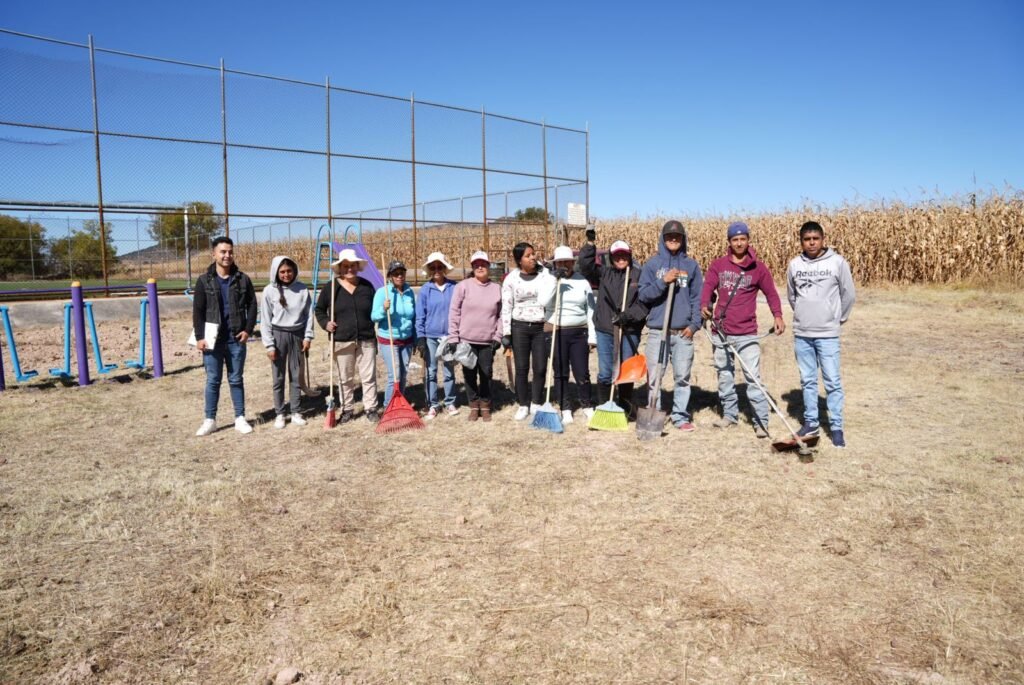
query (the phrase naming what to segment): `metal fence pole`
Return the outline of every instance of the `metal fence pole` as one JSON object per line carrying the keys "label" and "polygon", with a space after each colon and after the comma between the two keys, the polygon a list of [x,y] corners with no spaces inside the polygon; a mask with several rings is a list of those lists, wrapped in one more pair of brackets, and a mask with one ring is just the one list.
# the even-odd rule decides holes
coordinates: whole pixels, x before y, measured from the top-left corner
{"label": "metal fence pole", "polygon": [[28,242],[29,246],[32,280],[35,280],[36,277],[34,261],[34,253],[32,241],[32,217],[28,216]]}
{"label": "metal fence pole", "polygon": [[136,244],[136,248],[137,266],[138,274],[141,278],[142,269],[141,250],[140,236],[139,229],[139,219],[137,216],[135,222]]}
{"label": "metal fence pole", "polygon": [[[557,231],[559,223],[559,186],[557,183],[554,187],[555,203],[555,215],[554,219],[555,231]],[[568,244],[568,233],[567,229],[563,229],[563,240],[564,244]]]}
{"label": "metal fence pole", "polygon": [[482,188],[483,192],[482,197],[482,211],[484,252],[490,252],[489,231],[487,220],[487,181],[486,148],[486,115],[484,107],[481,107],[481,141],[482,163],[482,177],[483,181]]}
{"label": "metal fence pole", "polygon": [[[334,240],[333,221],[332,198],[332,180],[331,169],[332,165],[331,152],[331,126],[330,103],[330,80],[328,75],[325,79],[326,121],[325,132],[326,130],[326,161],[327,167],[326,171],[327,189],[327,204],[328,224],[331,244],[329,252],[330,261],[333,261],[334,255]],[[318,256],[320,250],[319,245],[315,248]],[[334,392],[333,387],[331,392]]]}
{"label": "metal fence pole", "polygon": [[73,262],[72,239],[70,217],[66,218],[67,225],[68,257],[68,262],[69,278],[73,278]]}
{"label": "metal fence pole", "polygon": [[105,296],[109,296],[109,282],[107,265],[106,232],[104,213],[101,164],[99,126],[98,115],[98,105],[93,37],[89,33],[88,41],[90,60],[90,66],[94,135],[99,225],[101,264],[105,289]]}
{"label": "metal fence pole", "polygon": [[226,107],[226,82],[225,65],[222,57],[220,63],[221,118],[222,128],[222,157],[224,200],[225,236],[230,237],[230,215],[229,210],[228,167],[227,128]]}
{"label": "metal fence pole", "polygon": [[[542,120],[542,162],[544,193],[544,217],[545,233],[546,235],[549,223],[548,194],[547,162],[546,157],[546,120]],[[554,243],[557,244],[557,237],[552,233],[554,239]]]}
{"label": "metal fence pole", "polygon": [[412,233],[413,243],[413,261],[415,264],[418,245],[418,236],[416,216],[417,205],[416,188],[416,171],[415,112],[415,98],[414,93],[410,95],[411,117],[411,154],[412,196],[412,205],[413,229]]}
{"label": "metal fence pole", "polygon": [[586,141],[585,150],[585,201],[586,205],[585,210],[585,220],[588,227],[590,223],[589,180],[590,161],[589,148],[589,120],[586,124],[585,141]]}
{"label": "metal fence pole", "polygon": [[186,205],[184,213],[184,232],[185,252],[186,270],[187,286],[190,290],[192,286],[191,255],[191,245],[189,241],[189,207]]}

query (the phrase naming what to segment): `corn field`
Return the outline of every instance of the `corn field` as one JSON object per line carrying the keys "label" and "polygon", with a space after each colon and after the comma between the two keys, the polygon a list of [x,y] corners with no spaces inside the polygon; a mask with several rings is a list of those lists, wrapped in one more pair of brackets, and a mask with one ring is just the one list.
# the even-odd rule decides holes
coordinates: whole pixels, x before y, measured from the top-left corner
{"label": "corn field", "polygon": [[[726,250],[725,228],[731,221],[744,221],[750,226],[752,243],[759,256],[780,279],[790,259],[799,252],[798,228],[807,220],[818,221],[825,229],[827,243],[848,259],[858,283],[1005,283],[1024,286],[1024,193],[1015,191],[978,197],[943,198],[912,205],[896,202],[868,205],[847,204],[836,208],[810,206],[780,213],[724,216],[620,218],[594,220],[600,248],[617,239],[627,240],[639,260],[644,261],[656,251],[663,223],[670,218],[679,218],[688,229],[688,251],[703,268]],[[416,256],[413,252],[412,229],[364,233],[362,240],[375,260],[402,259],[413,277],[429,252],[441,250],[456,267],[455,277],[460,277],[462,267],[468,267],[469,256],[484,245],[482,226],[443,225],[418,229]],[[489,226],[490,256],[493,262],[506,262],[511,269],[511,247],[524,239],[547,257],[555,247],[555,236],[576,249],[585,241],[582,228],[552,230],[551,226],[497,222]],[[314,246],[306,241],[238,245],[237,260],[247,272],[265,279],[263,268],[275,254],[290,254],[307,276],[313,264]],[[206,267],[208,255],[197,255],[193,269]]]}

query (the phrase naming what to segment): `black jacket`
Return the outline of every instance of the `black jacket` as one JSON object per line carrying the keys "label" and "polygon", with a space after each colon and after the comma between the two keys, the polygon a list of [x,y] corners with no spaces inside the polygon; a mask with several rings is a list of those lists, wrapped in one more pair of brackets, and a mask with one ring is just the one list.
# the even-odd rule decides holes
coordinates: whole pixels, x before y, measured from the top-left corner
{"label": "black jacket", "polygon": [[[611,266],[595,263],[596,245],[588,242],[583,245],[578,254],[577,267],[580,273],[589,280],[598,280],[599,284],[594,324],[597,331],[611,334],[615,332],[614,317],[622,311],[622,307],[625,270],[620,271]],[[642,267],[634,261],[630,269],[628,290],[626,300],[626,310],[637,301],[637,285]],[[638,333],[643,330],[643,323],[625,327],[627,332]]]}
{"label": "black jacket", "polygon": [[[232,263],[228,288],[229,296],[228,308],[229,316],[228,326],[230,335],[235,336],[243,330],[251,336],[256,325],[257,317],[257,303],[253,285],[249,277]],[[197,341],[205,339],[205,323],[223,324],[221,317],[221,292],[215,264],[211,264],[205,273],[198,278],[194,289],[193,304],[193,326]],[[218,339],[223,339],[219,334]]]}
{"label": "black jacket", "polygon": [[[338,326],[333,336],[336,342],[376,340],[375,328],[371,318],[375,287],[367,280],[360,277],[354,293],[351,294],[339,284],[337,278],[332,278],[334,301],[334,320]],[[324,285],[319,294],[314,311],[318,324],[325,330],[330,318],[330,307],[329,288]]]}

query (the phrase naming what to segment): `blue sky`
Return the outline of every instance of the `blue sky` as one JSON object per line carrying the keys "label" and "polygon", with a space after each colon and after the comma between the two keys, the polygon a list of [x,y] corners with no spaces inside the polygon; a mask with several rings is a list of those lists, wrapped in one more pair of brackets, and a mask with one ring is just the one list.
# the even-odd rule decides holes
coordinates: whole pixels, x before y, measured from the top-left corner
{"label": "blue sky", "polygon": [[196,3],[32,2],[8,0],[0,12],[0,27],[80,42],[91,32],[103,47],[211,64],[223,57],[229,67],[320,82],[329,74],[332,84],[477,108],[591,130],[591,211],[605,217],[633,214],[724,214],[792,207],[806,201],[825,204],[880,199],[914,200],[926,196],[1024,186],[1024,3],[1011,0],[907,2],[831,2],[509,3]]}

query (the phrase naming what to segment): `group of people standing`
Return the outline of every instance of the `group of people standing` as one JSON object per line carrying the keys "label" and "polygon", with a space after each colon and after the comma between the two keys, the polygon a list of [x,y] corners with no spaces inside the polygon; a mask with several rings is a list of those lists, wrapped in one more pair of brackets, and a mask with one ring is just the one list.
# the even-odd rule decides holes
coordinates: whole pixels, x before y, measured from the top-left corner
{"label": "group of people standing", "polygon": [[[387,264],[385,284],[377,289],[359,274],[367,262],[349,248],[338,252],[331,285],[321,289],[314,306],[294,260],[280,255],[271,262],[270,282],[260,297],[261,337],[272,365],[276,429],[288,423],[306,424],[299,411],[302,361],[313,337],[313,320],[330,335],[338,385],[341,424],[354,420],[355,392],[361,387],[364,418],[374,424],[381,418],[376,379],[376,355],[381,353],[387,373],[383,407],[388,406],[395,386],[404,394],[414,351],[426,365],[424,419],[462,413],[455,391],[455,366],[462,366],[469,420],[491,421],[493,369],[500,349],[514,360],[515,421],[534,415],[551,395],[565,424],[573,421],[573,403],[569,396],[569,373],[576,382],[578,406],[589,420],[596,405],[609,401],[617,363],[640,353],[643,328],[649,328],[644,353],[651,373],[661,361],[673,370],[671,424],[686,433],[695,430],[689,406],[694,339],[709,320],[723,415],[712,425],[723,430],[740,424],[733,357],[738,356],[746,381],[755,435],[768,437],[769,404],[760,387],[760,348],[756,315],[758,292],[766,298],[778,336],[787,330],[773,276],[750,244],[750,230],[743,222],[728,225],[726,253],[712,262],[706,274],[688,253],[685,227],[674,219],[663,226],[658,251],[642,266],[635,262],[629,244],[619,239],[610,244],[607,264],[597,258],[596,233],[590,228],[578,257],[568,246],[558,246],[546,268],[531,243],[519,243],[511,250],[516,266],[500,284],[492,280],[488,253],[479,250],[470,257],[473,275],[456,282],[447,277],[452,266],[441,252],[432,253],[423,265],[430,277],[417,294],[406,281],[407,267],[397,259]],[[820,368],[824,380],[833,445],[844,447],[843,394],[839,370],[839,329],[849,316],[856,295],[848,262],[825,245],[824,230],[814,221],[800,227],[801,253],[790,262],[786,279],[804,402],[804,422],[797,434],[803,437],[819,434],[817,375]],[[213,432],[223,368],[227,367],[237,430],[247,434],[242,377],[246,341],[255,328],[257,303],[252,283],[234,264],[232,241],[222,237],[213,241],[214,262],[196,284],[192,327],[207,370],[206,418],[196,435]],[[618,400],[626,411],[635,410],[632,385],[619,385]],[[596,389],[590,378],[589,355],[596,348],[598,360]],[[285,401],[286,376],[290,376],[288,406]],[[552,383],[546,386],[550,362]]]}

